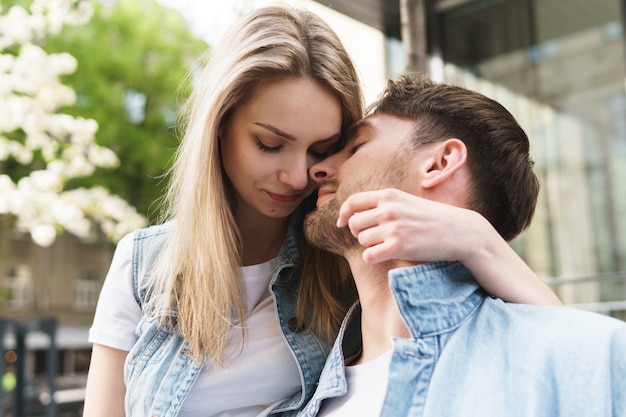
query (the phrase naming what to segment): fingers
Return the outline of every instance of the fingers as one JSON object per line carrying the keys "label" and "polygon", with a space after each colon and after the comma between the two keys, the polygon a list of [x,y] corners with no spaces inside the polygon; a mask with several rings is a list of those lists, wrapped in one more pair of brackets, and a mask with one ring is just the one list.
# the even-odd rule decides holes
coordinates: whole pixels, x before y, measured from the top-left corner
{"label": "fingers", "polygon": [[[446,204],[392,189],[356,193],[346,200],[340,209],[338,224],[341,228],[347,226],[363,248],[363,260],[368,263],[378,263],[390,260],[401,260],[417,262],[431,262],[445,260],[465,262],[490,243],[489,223],[479,214],[471,210]],[[488,228],[483,226],[486,221]]]}
{"label": "fingers", "polygon": [[379,198],[378,195],[378,191],[365,191],[367,192],[362,192],[351,195],[342,205],[339,212],[339,217],[337,223],[337,227],[343,227],[347,225],[350,218],[356,213],[365,211],[377,207]]}
{"label": "fingers", "polygon": [[[358,237],[360,242],[360,235],[372,230],[370,229],[375,227],[381,223],[380,217],[376,208],[373,208],[368,210],[355,213],[349,218],[347,226],[350,230],[353,236]],[[364,240],[367,236],[363,236]]]}
{"label": "fingers", "polygon": [[392,244],[388,241],[383,241],[379,243],[368,247],[362,252],[362,257],[365,262],[369,264],[376,264],[394,259],[399,259],[398,252],[394,244]]}
{"label": "fingers", "polygon": [[399,219],[407,218],[408,216],[402,213],[404,206],[401,192],[397,190],[378,190],[355,194],[345,201],[340,210],[338,225],[347,226],[352,234],[365,249],[363,259],[368,263],[378,263],[393,258],[397,258],[399,254],[400,241],[408,239],[402,237],[403,224]]}
{"label": "fingers", "polygon": [[[404,201],[408,198],[415,198],[417,197],[396,189],[379,189],[381,190],[359,192],[354,194],[347,198],[340,208],[337,226],[342,227],[346,226],[353,215],[359,213],[379,207],[386,206],[389,204],[393,204]],[[389,208],[385,209],[390,212]]]}

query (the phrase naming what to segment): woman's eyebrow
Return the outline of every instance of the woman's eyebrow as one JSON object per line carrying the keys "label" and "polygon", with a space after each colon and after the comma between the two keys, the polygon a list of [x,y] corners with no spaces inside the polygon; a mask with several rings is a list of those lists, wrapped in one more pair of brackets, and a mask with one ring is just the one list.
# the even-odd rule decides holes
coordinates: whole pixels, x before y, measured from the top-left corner
{"label": "woman's eyebrow", "polygon": [[[272,125],[267,124],[258,122],[255,122],[254,124],[263,128],[278,136],[285,138],[292,141],[296,141],[296,138],[292,135]],[[319,143],[336,141],[340,138],[340,133],[336,133],[324,139],[317,141]]]}
{"label": "woman's eyebrow", "polygon": [[254,124],[263,128],[269,131],[274,134],[285,138],[290,140],[295,141],[296,139],[293,135],[289,134],[278,128],[272,125],[267,124],[258,122],[255,122]]}

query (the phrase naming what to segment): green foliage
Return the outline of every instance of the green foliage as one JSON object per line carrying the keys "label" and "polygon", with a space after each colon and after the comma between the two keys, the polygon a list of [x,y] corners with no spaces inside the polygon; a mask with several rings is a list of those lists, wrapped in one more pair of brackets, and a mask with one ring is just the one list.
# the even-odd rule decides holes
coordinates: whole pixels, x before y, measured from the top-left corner
{"label": "green foliage", "polygon": [[[88,25],[67,27],[57,36],[47,38],[43,46],[48,53],[69,52],[78,60],[78,71],[64,79],[64,83],[75,89],[77,96],[76,106],[62,110],[70,115],[96,119],[99,125],[96,142],[116,152],[121,162],[120,168],[113,170],[99,170],[91,177],[73,181],[69,187],[100,185],[123,197],[153,222],[159,210],[159,202],[167,182],[163,175],[169,167],[178,142],[174,126],[179,106],[190,91],[189,80],[183,82],[191,64],[206,50],[207,44],[190,33],[181,15],[177,12],[163,7],[154,0],[121,0],[114,2],[94,2],[94,16]],[[130,118],[126,97],[130,94],[145,99],[145,106],[133,107],[140,112],[140,117]]]}

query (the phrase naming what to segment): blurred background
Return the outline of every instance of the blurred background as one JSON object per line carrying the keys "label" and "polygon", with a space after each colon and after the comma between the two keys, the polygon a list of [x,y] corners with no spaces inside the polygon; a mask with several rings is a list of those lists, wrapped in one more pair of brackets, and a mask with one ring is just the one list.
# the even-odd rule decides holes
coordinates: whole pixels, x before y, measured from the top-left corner
{"label": "blurred background", "polygon": [[[2,342],[0,415],[80,415],[91,348],[86,336],[116,242],[129,231],[157,222],[168,167],[179,140],[175,117],[194,83],[194,60],[219,40],[226,28],[238,17],[270,0],[0,0],[0,338]],[[387,79],[410,67],[425,71],[434,79],[473,88],[503,104],[516,117],[531,139],[533,156],[542,189],[533,225],[511,245],[568,305],[626,319],[626,50],[624,40],[625,0],[289,0],[291,4],[307,8],[320,15],[336,30],[357,64],[368,103],[374,99]]]}

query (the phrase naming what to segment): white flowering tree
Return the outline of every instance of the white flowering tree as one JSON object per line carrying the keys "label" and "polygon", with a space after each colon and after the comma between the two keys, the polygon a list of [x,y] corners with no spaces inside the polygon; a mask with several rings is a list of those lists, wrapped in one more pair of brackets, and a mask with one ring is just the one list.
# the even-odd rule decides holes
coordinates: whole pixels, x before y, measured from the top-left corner
{"label": "white flowering tree", "polygon": [[[99,227],[113,243],[126,233],[146,224],[146,219],[121,198],[100,187],[64,189],[70,179],[90,176],[98,168],[115,168],[120,164],[114,151],[96,144],[95,137],[98,126],[96,120],[74,117],[60,112],[61,107],[73,104],[76,99],[74,90],[62,84],[59,76],[73,73],[77,66],[76,60],[68,53],[48,54],[39,45],[46,36],[58,33],[64,25],[80,25],[88,22],[92,12],[90,2],[78,0],[34,0],[28,10],[18,5],[4,10],[0,4],[0,215],[14,216],[16,229],[30,233],[34,242],[42,246],[50,246],[60,232],[66,231],[84,239],[95,236]],[[23,167],[10,176],[4,168],[10,165]]]}

